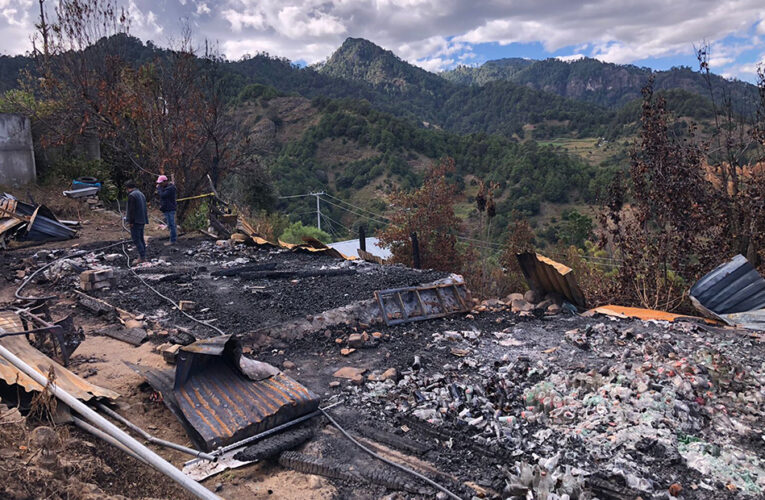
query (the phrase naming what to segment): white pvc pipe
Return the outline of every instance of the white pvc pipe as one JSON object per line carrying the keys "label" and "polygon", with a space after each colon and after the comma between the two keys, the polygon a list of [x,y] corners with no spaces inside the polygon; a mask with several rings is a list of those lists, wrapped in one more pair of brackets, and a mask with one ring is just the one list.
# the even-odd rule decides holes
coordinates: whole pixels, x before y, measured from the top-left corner
{"label": "white pvc pipe", "polygon": [[60,400],[94,425],[107,433],[159,471],[174,480],[182,487],[200,499],[211,500],[222,500],[221,498],[195,481],[191,479],[171,464],[136,440],[73,396],[53,383],[49,385],[47,378],[27,364],[21,359],[0,344],[0,355],[17,368],[43,387],[47,387]]}

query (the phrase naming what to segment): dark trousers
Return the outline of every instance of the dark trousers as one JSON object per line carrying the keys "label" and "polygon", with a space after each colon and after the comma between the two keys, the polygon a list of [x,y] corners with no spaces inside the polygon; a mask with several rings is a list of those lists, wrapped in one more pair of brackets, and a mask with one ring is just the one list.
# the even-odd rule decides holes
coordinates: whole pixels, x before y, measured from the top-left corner
{"label": "dark trousers", "polygon": [[146,247],[144,237],[144,232],[145,224],[133,224],[131,227],[131,238],[137,249],[141,259],[145,259],[146,255]]}
{"label": "dark trousers", "polygon": [[165,217],[170,234],[170,242],[175,243],[177,239],[177,230],[175,218],[176,211],[170,211],[168,212],[164,212]]}

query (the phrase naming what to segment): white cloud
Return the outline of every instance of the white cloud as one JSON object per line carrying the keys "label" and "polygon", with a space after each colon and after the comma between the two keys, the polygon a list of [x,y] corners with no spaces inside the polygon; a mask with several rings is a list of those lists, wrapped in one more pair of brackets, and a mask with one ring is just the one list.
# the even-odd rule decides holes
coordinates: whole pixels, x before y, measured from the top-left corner
{"label": "white cloud", "polygon": [[210,14],[211,10],[205,2],[199,2],[198,4],[197,2],[197,7],[195,12],[197,15],[201,15]]}
{"label": "white cloud", "polygon": [[579,60],[584,58],[585,56],[582,54],[570,54],[572,55],[560,56],[556,57],[556,59],[566,62],[571,62]]}
{"label": "white cloud", "polygon": [[128,3],[127,8],[128,15],[131,23],[131,31],[138,36],[150,38],[163,32],[163,27],[158,24],[156,14],[151,10],[149,10],[145,13],[138,7],[134,0],[130,0]]}
{"label": "white cloud", "polygon": [[[559,51],[572,55],[584,55],[618,63],[628,63],[654,58],[692,54],[694,44],[706,39],[714,45],[710,60],[714,69],[726,71],[751,59],[752,50],[765,51],[765,5],[762,0],[695,0],[691,3],[672,0],[589,0],[585,2],[566,0],[495,0],[479,2],[472,0],[181,0],[175,2],[157,2],[153,0],[116,0],[130,8],[133,34],[146,39],[164,34],[182,18],[193,19],[198,38],[217,40],[227,56],[234,58],[264,49],[273,54],[311,63],[326,59],[348,36],[365,38],[424,68],[432,69],[475,59],[481,51],[477,44],[539,43],[549,52]],[[0,0],[0,50],[16,53],[29,49],[28,36],[33,30],[37,2],[33,0]],[[736,37],[738,45],[720,42],[730,36]]]}

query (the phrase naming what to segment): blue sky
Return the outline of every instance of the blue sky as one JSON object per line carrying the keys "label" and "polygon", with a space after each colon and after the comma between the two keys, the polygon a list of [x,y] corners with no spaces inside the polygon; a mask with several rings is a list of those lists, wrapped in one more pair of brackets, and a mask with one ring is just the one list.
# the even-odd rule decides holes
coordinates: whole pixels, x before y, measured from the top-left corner
{"label": "blue sky", "polygon": [[[547,58],[593,57],[609,62],[663,69],[678,65],[697,66],[692,46],[707,42],[711,45],[711,67],[718,74],[755,82],[757,65],[765,60],[765,0],[481,0],[112,0],[129,11],[132,34],[160,45],[169,45],[185,19],[190,24],[198,42],[206,38],[217,42],[222,53],[233,59],[261,51],[310,64],[324,60],[348,37],[364,37],[396,53],[402,58],[431,71],[445,70],[460,64],[476,64],[503,57]],[[38,10],[37,0],[0,0],[0,52],[14,54],[28,52]],[[46,1],[49,17],[54,17],[54,0]]]}

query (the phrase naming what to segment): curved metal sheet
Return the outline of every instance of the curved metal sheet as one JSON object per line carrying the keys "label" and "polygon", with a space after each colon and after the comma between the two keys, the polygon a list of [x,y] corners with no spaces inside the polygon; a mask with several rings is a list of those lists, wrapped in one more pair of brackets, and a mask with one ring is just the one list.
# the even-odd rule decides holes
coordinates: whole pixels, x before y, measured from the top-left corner
{"label": "curved metal sheet", "polygon": [[573,304],[580,307],[586,307],[585,299],[574,277],[572,269],[564,265],[537,253],[522,253],[517,255],[518,262],[529,286],[536,291],[548,293],[552,292],[560,294]]}
{"label": "curved metal sheet", "polygon": [[757,330],[765,330],[765,280],[744,256],[739,254],[730,261],[719,266],[707,274],[694,284],[690,291],[690,297],[695,307],[706,316],[717,318],[731,325]]}
{"label": "curved metal sheet", "polygon": [[[87,401],[94,397],[114,399],[119,398],[119,393],[91,384],[65,368],[29,344],[25,336],[18,336],[0,337],[0,343],[15,355],[23,360],[41,374],[47,377],[51,366],[55,374],[55,381],[56,385],[80,400]],[[0,378],[9,385],[18,385],[27,392],[39,392],[43,390],[42,386],[16,368],[0,355]],[[24,330],[22,323],[14,312],[8,311],[0,311],[0,332],[18,332]]]}
{"label": "curved metal sheet", "polygon": [[[181,420],[192,438],[200,447],[208,451],[240,440],[316,410],[319,404],[319,397],[291,378],[281,373],[262,380],[253,380],[245,376],[238,367],[236,359],[237,340],[229,336],[222,336],[193,343],[181,349],[178,354],[172,394],[173,401],[182,416]],[[169,389],[165,387],[163,393]]]}

